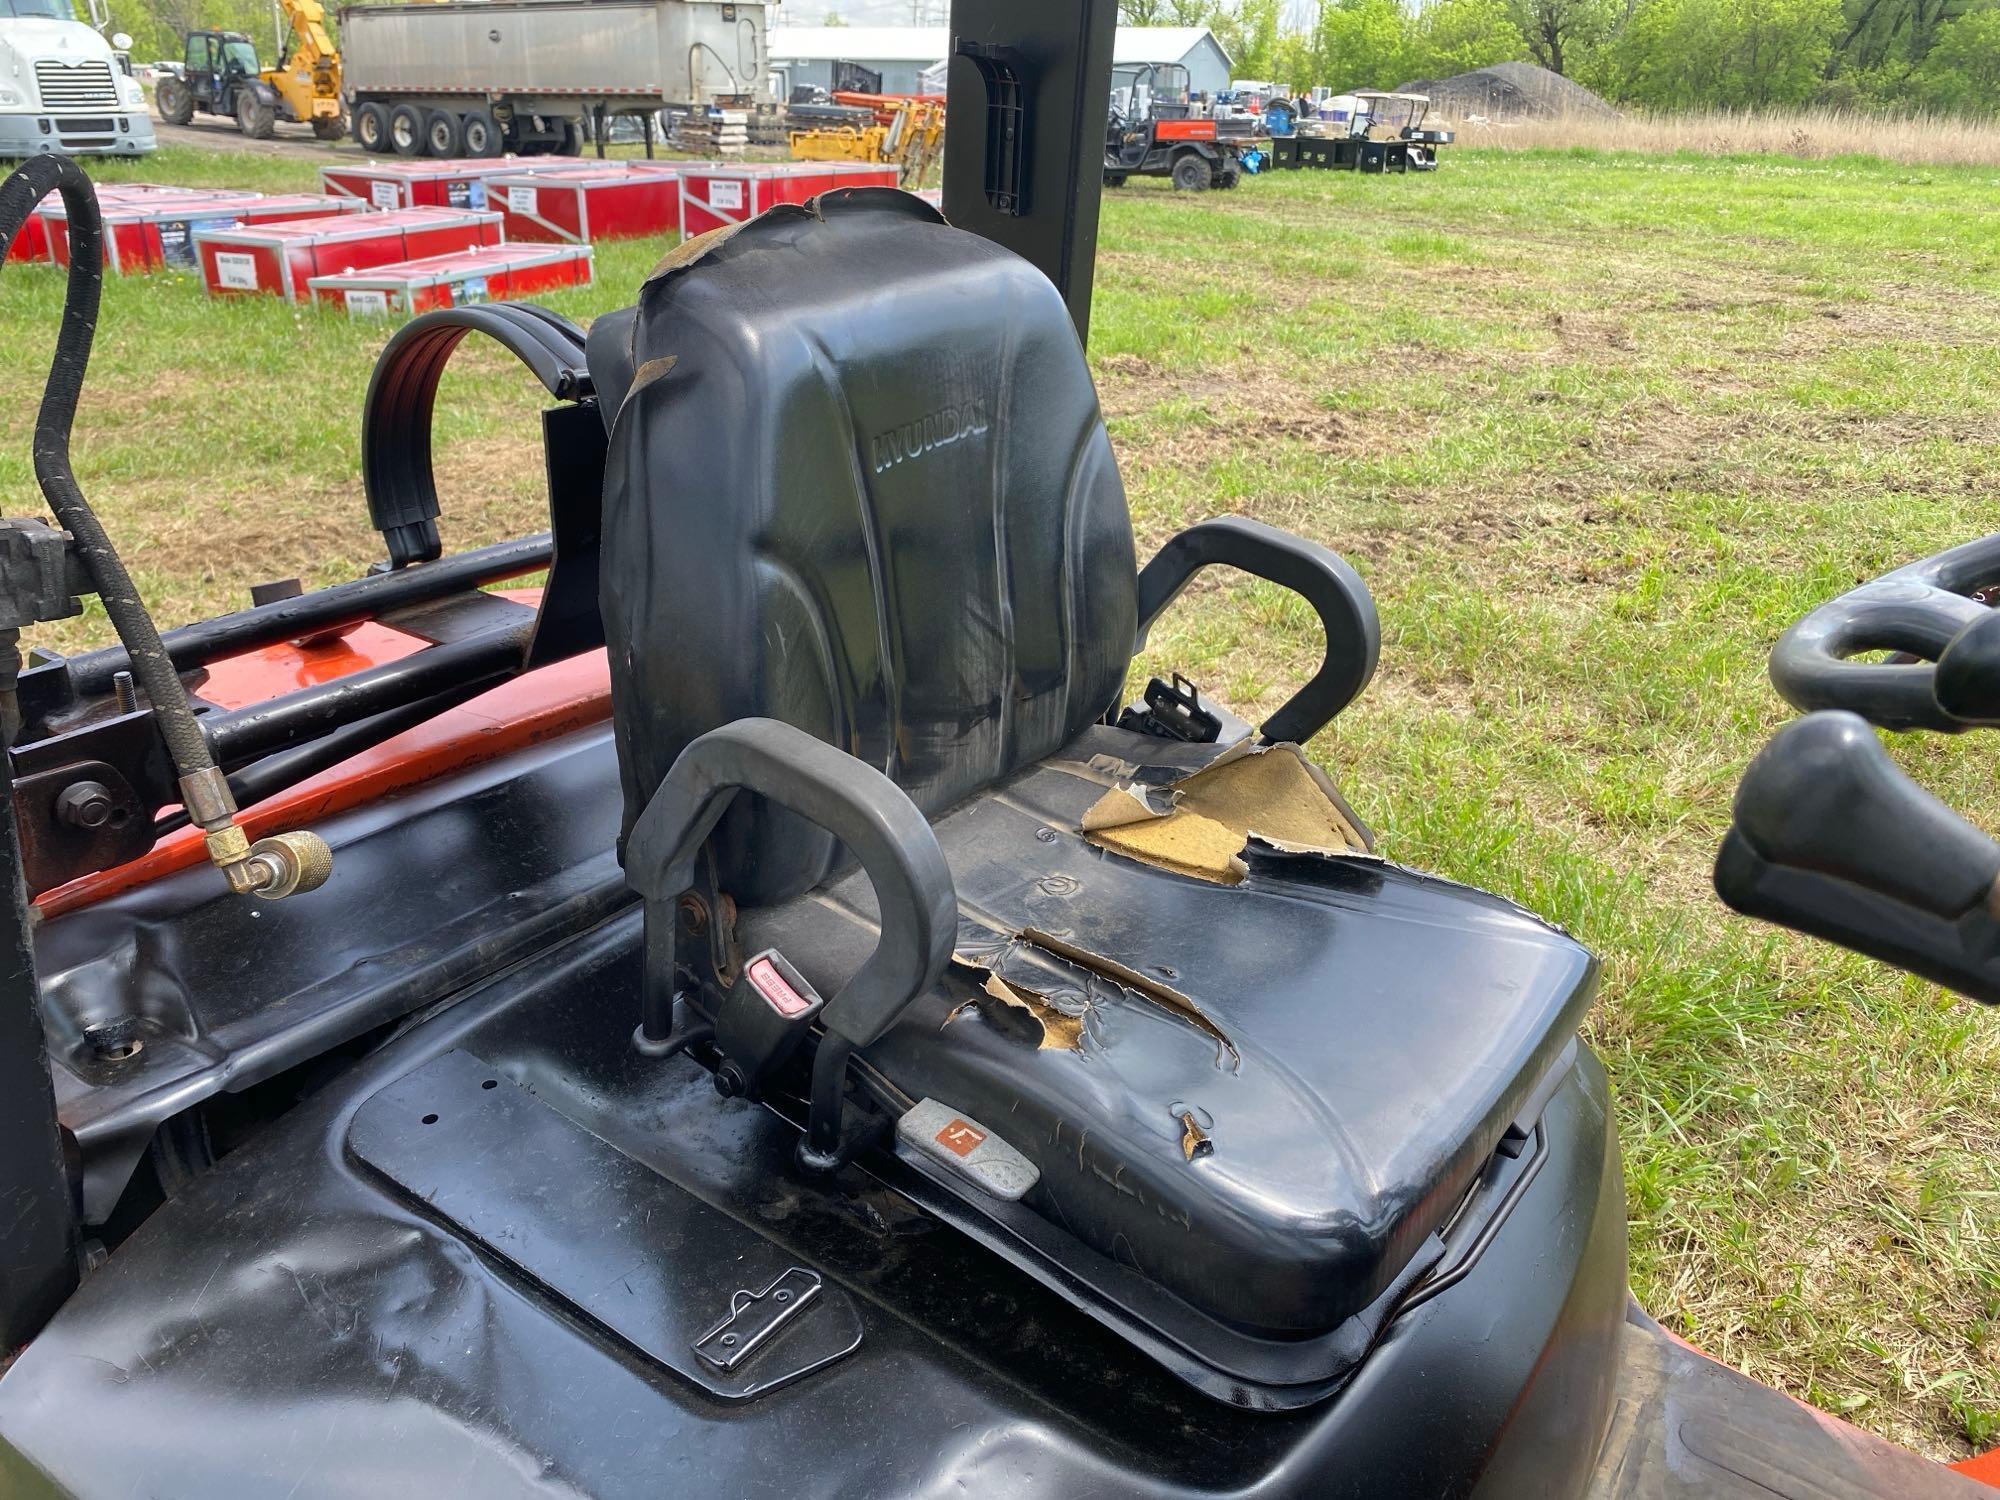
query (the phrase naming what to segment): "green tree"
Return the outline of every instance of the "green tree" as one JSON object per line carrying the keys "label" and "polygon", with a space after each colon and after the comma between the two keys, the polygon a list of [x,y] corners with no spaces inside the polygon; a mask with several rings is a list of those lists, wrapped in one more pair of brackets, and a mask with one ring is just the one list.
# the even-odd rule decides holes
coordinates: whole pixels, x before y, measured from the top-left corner
{"label": "green tree", "polygon": [[1422,55],[1411,17],[1395,0],[1324,0],[1312,36],[1312,55],[1318,80],[1342,91],[1372,87],[1391,87],[1412,77]]}
{"label": "green tree", "polygon": [[1417,20],[1420,60],[1413,71],[1425,77],[1446,77],[1501,62],[1523,60],[1529,55],[1526,42],[1505,0],[1433,0],[1422,10]]}
{"label": "green tree", "polygon": [[1119,0],[1119,19],[1122,24],[1133,26],[1176,26],[1213,25],[1216,12],[1234,9],[1226,4],[1217,4],[1215,0]]}
{"label": "green tree", "polygon": [[1949,24],[1984,7],[1984,0],[1846,0],[1841,31],[1835,43],[1835,54],[1827,69],[1829,77],[1845,73],[1867,74],[1885,72],[1898,83],[1905,82],[1924,61]]}
{"label": "green tree", "polygon": [[1510,14],[1526,43],[1532,60],[1554,72],[1568,76],[1583,66],[1587,57],[1610,33],[1616,15],[1611,0],[1507,0]]}
{"label": "green tree", "polygon": [[1206,21],[1231,59],[1233,77],[1263,80],[1272,79],[1278,62],[1280,39],[1280,0],[1239,0],[1236,4],[1212,6]]}
{"label": "green tree", "polygon": [[1838,0],[1640,0],[1611,47],[1607,72],[1612,92],[1622,99],[1660,109],[1759,108],[1806,103],[1820,90],[1842,21]]}
{"label": "green tree", "polygon": [[1927,107],[1950,113],[1989,114],[2000,108],[2000,8],[1987,8],[1958,17],[1939,27],[1936,39],[1911,79],[1913,95]]}

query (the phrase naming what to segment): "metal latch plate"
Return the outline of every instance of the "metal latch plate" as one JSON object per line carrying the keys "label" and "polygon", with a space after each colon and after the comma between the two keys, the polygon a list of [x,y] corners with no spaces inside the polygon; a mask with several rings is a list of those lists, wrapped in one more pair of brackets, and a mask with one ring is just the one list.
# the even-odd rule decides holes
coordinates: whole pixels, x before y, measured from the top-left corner
{"label": "metal latch plate", "polygon": [[801,1267],[789,1268],[761,1291],[738,1290],[731,1299],[730,1313],[693,1343],[698,1355],[723,1372],[734,1371],[811,1304],[823,1288],[819,1275]]}
{"label": "metal latch plate", "polygon": [[[477,1246],[535,1287],[535,1293],[722,1400],[745,1400],[807,1376],[850,1355],[862,1343],[863,1325],[851,1294],[802,1268],[783,1247],[702,1202],[654,1170],[574,1123],[527,1089],[468,1052],[450,1051],[407,1073],[363,1103],[347,1137],[356,1157],[394,1186],[444,1231]],[[698,1346],[727,1329],[716,1323],[722,1287],[765,1287],[760,1303],[731,1299],[730,1319],[762,1307],[772,1321],[727,1365],[710,1359]],[[816,1283],[812,1296],[802,1296],[802,1275]]]}

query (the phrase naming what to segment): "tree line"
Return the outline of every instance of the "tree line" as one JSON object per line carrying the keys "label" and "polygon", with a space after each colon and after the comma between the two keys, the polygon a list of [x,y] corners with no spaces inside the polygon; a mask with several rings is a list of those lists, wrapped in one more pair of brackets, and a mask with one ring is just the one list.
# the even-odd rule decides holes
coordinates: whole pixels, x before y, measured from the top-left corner
{"label": "tree line", "polygon": [[1616,103],[1655,110],[1728,109],[1809,106],[1990,115],[2000,109],[2000,0],[1341,0],[1321,0],[1309,26],[1286,27],[1281,0],[1120,0],[1125,25],[1208,25],[1231,55],[1236,76],[1300,86],[1392,88],[1401,82],[1439,78],[1504,61],[1532,61],[1583,84]]}
{"label": "tree line", "polygon": [[[2000,111],[2000,0],[1321,0],[1309,26],[1286,27],[1283,0],[1120,0],[1121,21],[1134,25],[1211,26],[1230,54],[1236,75],[1294,86],[1393,87],[1401,82],[1442,77],[1504,61],[1533,61],[1584,84],[1616,103],[1661,110],[1827,106],[1985,115]],[[288,52],[270,0],[110,0],[114,28],[131,32],[137,59],[179,58],[185,33],[199,26],[248,32],[268,65]]]}

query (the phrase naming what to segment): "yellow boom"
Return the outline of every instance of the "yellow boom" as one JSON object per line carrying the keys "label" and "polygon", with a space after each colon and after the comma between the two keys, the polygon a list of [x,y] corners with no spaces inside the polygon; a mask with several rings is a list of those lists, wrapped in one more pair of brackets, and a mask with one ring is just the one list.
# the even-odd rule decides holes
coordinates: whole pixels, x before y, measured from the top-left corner
{"label": "yellow boom", "polygon": [[279,66],[264,70],[259,77],[279,94],[296,121],[312,124],[315,135],[323,139],[338,139],[345,131],[341,93],[341,62],[339,52],[325,26],[325,11],[319,0],[276,0],[287,21],[293,41],[291,52]]}

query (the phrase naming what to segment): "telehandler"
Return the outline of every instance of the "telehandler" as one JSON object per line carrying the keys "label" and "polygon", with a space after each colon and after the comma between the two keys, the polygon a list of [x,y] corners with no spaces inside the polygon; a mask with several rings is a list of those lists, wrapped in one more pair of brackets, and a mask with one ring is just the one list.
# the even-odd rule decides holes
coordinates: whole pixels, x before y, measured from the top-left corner
{"label": "telehandler", "polygon": [[[1300,746],[1361,700],[1380,648],[1369,590],[1335,553],[1241,518],[1197,523],[1141,565],[1085,357],[1114,11],[1108,0],[956,0],[944,215],[893,189],[841,191],[687,244],[588,331],[532,306],[472,306],[420,316],[388,337],[362,408],[362,473],[383,566],[325,590],[275,584],[239,613],[159,631],[72,471],[70,430],[98,318],[99,223],[88,181],[65,159],[32,161],[0,186],[0,239],[49,191],[66,201],[75,252],[33,459],[52,516],[0,524],[0,711],[10,744],[0,843],[0,1342],[0,1490],[11,1496],[651,1496],[692,1487],[725,1495],[1837,1497],[1990,1493],[1706,1359],[1648,1319],[1626,1290],[1626,1204],[1604,1070],[1578,1035],[1599,965],[1570,935],[1496,896],[1394,864]],[[1997,847],[1893,772],[1861,722],[1836,711],[1786,729],[1747,776],[1717,881],[1733,902],[1995,1000]],[[2000,629],[1972,592],[2000,578],[1993,537],[1839,600],[1786,638],[1774,670],[1794,702],[1944,731],[2000,722]],[[512,351],[546,390],[547,533],[451,554],[431,469],[432,403],[454,349],[475,335]],[[1258,726],[1176,679],[1121,704],[1131,657],[1196,574],[1241,569],[1300,595],[1324,626],[1324,659]],[[96,594],[120,643],[21,663],[17,635]],[[1885,645],[1925,658],[1907,666],[1853,661]]]}
{"label": "telehandler", "polygon": [[325,28],[325,12],[318,0],[279,0],[294,42],[290,53],[276,68],[262,69],[252,40],[240,32],[203,30],[188,33],[182,74],[163,76],[156,85],[155,102],[164,121],[186,126],[197,111],[236,119],[243,134],[255,139],[271,139],[278,118],[310,125],[318,140],[337,140],[346,132],[339,53]]}

